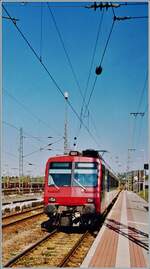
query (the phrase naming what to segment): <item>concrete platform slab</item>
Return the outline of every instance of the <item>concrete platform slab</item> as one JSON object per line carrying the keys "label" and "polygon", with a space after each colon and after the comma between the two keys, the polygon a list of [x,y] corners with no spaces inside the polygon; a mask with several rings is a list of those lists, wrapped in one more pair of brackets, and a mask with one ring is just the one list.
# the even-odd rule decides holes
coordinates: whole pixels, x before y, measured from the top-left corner
{"label": "concrete platform slab", "polygon": [[135,267],[146,268],[150,268],[148,251],[149,249],[149,237],[148,212],[147,208],[149,204],[141,198],[135,193],[126,191],[122,191],[119,196],[111,211],[108,215],[105,221],[103,226],[87,255],[81,266],[82,267],[97,267],[128,268]]}

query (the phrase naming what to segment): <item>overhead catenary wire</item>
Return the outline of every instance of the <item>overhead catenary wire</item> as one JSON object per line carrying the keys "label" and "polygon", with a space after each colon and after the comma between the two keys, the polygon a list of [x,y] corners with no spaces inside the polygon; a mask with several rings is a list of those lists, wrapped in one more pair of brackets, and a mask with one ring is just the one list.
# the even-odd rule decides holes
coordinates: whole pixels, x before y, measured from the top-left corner
{"label": "overhead catenary wire", "polygon": [[[4,151],[4,153],[8,155],[8,156],[13,158],[14,159],[18,159],[18,156],[14,154],[13,153],[8,151]],[[24,164],[29,164],[29,161],[25,160],[27,161],[24,160]]]}
{"label": "overhead catenary wire", "polygon": [[[10,127],[15,129],[19,132],[20,132],[20,128],[16,127],[14,124],[4,121],[2,123]],[[32,138],[36,140],[41,142],[42,140],[37,137],[35,137],[28,133],[24,131],[24,134],[28,135],[29,138]],[[25,136],[22,137],[25,138]]]}
{"label": "overhead catenary wire", "polygon": [[27,157],[39,152],[44,150],[45,149],[46,149],[47,145],[45,148],[43,148],[41,146],[41,148],[29,153],[25,155],[23,155],[23,158]]}
{"label": "overhead catenary wire", "polygon": [[[89,116],[89,112],[88,114],[88,118],[90,116],[90,119],[93,126],[96,131],[96,133],[98,133],[97,130],[94,120],[91,115],[91,113]],[[78,133],[78,134],[75,136],[79,138],[82,126],[82,124],[81,122]],[[95,81],[93,82],[95,82],[93,86],[93,90],[91,92],[91,96],[92,94],[93,93],[97,78],[98,77],[95,77]],[[87,103],[86,108],[88,105]],[[77,143],[76,144],[77,146]]]}
{"label": "overhead catenary wire", "polygon": [[43,4],[41,1],[41,18],[40,25],[41,23],[40,28],[40,58],[42,61],[42,50],[43,36]]}
{"label": "overhead catenary wire", "polygon": [[58,130],[55,129],[54,126],[48,125],[47,122],[46,122],[34,113],[25,105],[13,95],[7,90],[3,88],[4,95],[5,94],[7,95],[13,100],[27,112],[28,112],[28,114],[39,122],[43,124],[45,126],[50,130],[53,130],[56,134],[57,132],[57,135],[61,136],[61,135]]}
{"label": "overhead catenary wire", "polygon": [[[106,52],[106,50],[108,46],[110,39],[113,29],[115,21],[113,17],[113,20],[110,30],[105,46],[103,52],[100,63],[100,67],[102,63]],[[88,108],[93,94],[97,80],[97,75],[94,80],[94,82],[90,93],[89,98],[87,102],[85,107],[85,111],[85,113],[84,111],[85,115]],[[80,132],[82,125],[82,121],[80,125],[79,132]]]}
{"label": "overhead catenary wire", "polygon": [[19,128],[12,124],[3,120],[2,123],[15,129],[18,131],[21,130]]}
{"label": "overhead catenary wire", "polygon": [[[132,120],[134,120],[133,123],[132,137],[131,140],[133,142],[131,142],[133,149],[135,146],[135,138],[137,125],[138,113],[137,111],[137,116],[134,116],[136,117]],[[140,116],[142,117],[140,118],[143,118],[145,113],[143,111]]]}
{"label": "overhead catenary wire", "polygon": [[[75,81],[81,96],[83,101],[83,105],[85,102],[85,98],[82,92],[79,82],[77,78],[77,76],[74,70],[73,65],[71,61],[70,57],[67,50],[61,33],[56,20],[51,8],[50,7],[48,2],[47,5],[49,11],[54,24],[59,37],[61,43],[63,48],[70,67]],[[99,24],[98,31],[95,44],[94,49],[92,60],[90,68],[92,69],[93,63],[94,58],[96,49],[99,36],[101,28],[103,17],[103,13],[105,12],[102,12],[102,16]],[[82,118],[79,119],[81,119],[80,124],[81,125]],[[90,80],[90,76],[89,74],[89,78]],[[90,70],[89,72],[91,72]],[[88,85],[87,86],[88,88]],[[81,118],[81,115],[80,116]]]}
{"label": "overhead catenary wire", "polygon": [[106,52],[110,39],[110,38],[112,34],[115,22],[114,17],[113,20],[110,30],[106,43],[104,49],[100,62],[100,66],[101,66]]}
{"label": "overhead catenary wire", "polygon": [[128,19],[148,19],[148,16],[134,16],[136,17],[132,16]]}
{"label": "overhead catenary wire", "polygon": [[[130,148],[132,148],[134,149],[134,146],[136,150],[135,140],[135,136],[137,125],[137,120],[138,112],[140,115],[140,111],[143,98],[145,90],[146,90],[146,86],[148,78],[148,72],[147,70],[143,86],[141,92],[139,100],[137,107],[137,112],[135,113],[135,117],[134,119],[132,131],[130,136],[131,140]],[[139,146],[141,142],[142,130],[143,118],[145,114],[148,107],[148,105],[146,105],[146,109],[145,107],[143,114],[142,112],[141,115],[139,126],[139,131],[137,135],[138,146]],[[129,156],[130,158],[129,154],[129,150],[128,152],[127,169],[129,172],[129,161],[130,163]],[[137,117],[136,115],[137,113]]]}
{"label": "overhead catenary wire", "polygon": [[[20,131],[20,128],[11,123],[8,122],[3,120],[2,123],[8,126],[17,130],[18,131]],[[34,136],[25,131],[24,130],[24,134],[25,134],[34,139],[41,142],[43,141],[37,137]]]}
{"label": "overhead catenary wire", "polygon": [[23,158],[27,157],[31,155],[44,150],[45,149],[47,149],[48,145],[50,147],[54,144],[56,144],[64,139],[65,138],[60,138],[62,139],[59,139],[51,143],[40,147],[39,149],[29,153],[23,156]]}
{"label": "overhead catenary wire", "polygon": [[[110,40],[110,38],[112,34],[115,22],[118,18],[123,19],[123,17],[118,17],[114,16],[113,19],[113,20],[110,31],[108,37],[107,41],[106,42],[104,50],[100,61],[100,66],[99,64],[100,68],[104,59],[105,54]],[[90,94],[87,107],[88,107],[92,96],[95,86],[97,80],[95,78],[91,92],[92,94]],[[124,19],[132,19],[145,18],[149,18],[146,16],[139,16],[137,17],[124,17]],[[113,13],[115,14],[114,10],[113,8]]]}
{"label": "overhead catenary wire", "polygon": [[[101,9],[106,9],[106,11],[110,8],[112,7],[117,8],[118,8],[124,5],[127,5],[127,3],[122,3],[106,2],[95,2],[90,5],[84,7],[88,9],[93,9],[95,11],[98,9],[103,10]],[[132,6],[132,3],[131,4]]]}
{"label": "overhead catenary wire", "polygon": [[104,8],[101,15],[100,23],[99,21],[98,29],[97,33],[94,47],[92,55],[92,57],[90,65],[89,72],[87,80],[85,89],[83,99],[81,108],[80,117],[82,118],[83,109],[84,105],[84,103],[86,107],[86,101],[85,103],[88,88],[89,87],[89,83],[91,75],[93,65],[96,51],[99,38],[102,26],[103,19],[104,15]]}
{"label": "overhead catenary wire", "polygon": [[122,17],[118,16],[114,16],[114,20],[117,21],[115,20],[120,21],[122,21],[136,19],[146,19],[149,17],[147,16],[134,16],[136,17],[132,16],[120,16]]}
{"label": "overhead catenary wire", "polygon": [[[113,16],[115,17],[116,16],[115,11],[113,6],[111,6],[112,8]],[[112,2],[111,3],[112,5]]]}
{"label": "overhead catenary wire", "polygon": [[[146,74],[143,86],[141,92],[139,100],[137,107],[137,111],[135,112],[140,113],[140,110],[144,95],[144,93],[146,89],[148,78],[148,71],[146,71]],[[137,120],[137,116],[135,116],[134,121],[133,131],[132,136],[132,143],[134,146],[134,142],[136,129]],[[146,108],[143,113],[143,116],[141,116],[143,119],[144,114],[145,116]]]}
{"label": "overhead catenary wire", "polygon": [[[105,53],[106,55],[106,50],[107,50],[111,35],[112,35],[113,30],[115,22],[114,19],[113,20],[110,30],[106,43],[104,48],[102,56],[100,61],[100,65],[98,66],[101,66],[104,59]],[[97,80],[97,75],[94,80],[93,86],[90,94],[89,97],[87,104],[86,108],[87,107],[89,106],[89,105],[94,91]]]}
{"label": "overhead catenary wire", "polygon": [[[3,124],[5,124],[10,127],[16,129],[18,131],[20,131],[20,129],[13,124],[9,123],[10,122],[3,121]],[[42,140],[37,137],[35,137],[28,133],[29,132],[24,131],[24,134],[28,135],[28,138],[32,138],[38,141],[43,142]],[[57,141],[52,142],[48,145],[47,146],[55,144],[63,140],[65,138],[62,137],[56,140]],[[41,150],[39,150],[40,149],[36,150],[32,153],[35,153]],[[42,148],[46,146],[45,145],[43,146],[39,147],[43,149],[42,150],[45,148]],[[22,137],[27,138],[25,136]],[[30,153],[29,155],[31,155]]]}
{"label": "overhead catenary wire", "polygon": [[[110,38],[112,34],[115,22],[118,17],[114,16],[110,31],[106,42],[102,56],[100,62],[99,66],[101,67],[102,63],[104,59],[105,54],[110,40]],[[86,108],[87,106],[87,109],[91,100],[91,98],[93,94],[95,87],[97,79],[97,76],[94,81],[92,89],[88,100]],[[133,19],[142,18],[149,18],[146,16],[142,16],[140,17],[129,17],[129,19],[135,18]],[[113,12],[115,15],[114,11]]]}
{"label": "overhead catenary wire", "polygon": [[[52,75],[46,66],[40,58],[39,56],[26,37],[18,26],[19,25],[15,24],[11,17],[11,16],[7,10],[4,6],[4,4],[2,4],[2,6],[4,10],[9,17],[12,22],[22,37],[37,59],[43,67],[46,72],[54,84],[57,90],[63,97],[64,99],[64,93]],[[98,143],[93,135],[86,125],[85,125],[80,118],[80,117],[76,111],[72,104],[68,99],[67,102],[73,112],[76,116],[80,122],[82,122],[82,124],[89,134],[96,144],[98,145]]]}
{"label": "overhead catenary wire", "polygon": [[139,102],[137,108],[137,112],[139,112],[143,99],[147,84],[148,80],[148,71],[147,71],[144,83],[143,88],[142,88],[140,97]]}
{"label": "overhead catenary wire", "polygon": [[18,156],[10,152],[6,151],[3,152],[9,155],[14,158],[17,158],[18,160]]}
{"label": "overhead catenary wire", "polygon": [[140,6],[144,5],[143,6],[148,4],[148,2],[146,3],[147,2],[140,3],[142,2],[135,2],[137,3],[131,2],[132,3],[128,2],[124,2],[126,3],[120,3],[121,6],[135,6],[142,5]]}
{"label": "overhead catenary wire", "polygon": [[[70,102],[70,107],[72,107],[72,111],[74,111],[74,115],[75,113],[77,117],[81,123],[87,131],[95,143],[99,146],[99,143],[98,143],[93,135],[86,125],[84,123],[82,119],[80,119],[80,117],[76,111],[73,107],[71,103]],[[69,100],[66,101],[69,103]]]}
{"label": "overhead catenary wire", "polygon": [[[74,5],[70,4],[71,5],[53,5],[51,1],[50,3],[52,4],[48,5],[53,8],[85,8],[85,5],[78,5],[80,4],[76,5],[78,4]],[[36,8],[40,8],[40,5],[36,5],[32,3],[31,5],[31,2],[25,2],[23,6],[26,7],[28,3],[29,4],[30,4],[31,7]],[[42,6],[45,8],[46,8],[46,6]]]}
{"label": "overhead catenary wire", "polygon": [[[55,8],[76,8],[74,9],[81,8],[86,8],[86,7],[83,3],[82,5],[78,4],[73,5],[73,3],[71,4],[62,5],[60,4],[56,5],[56,2],[54,5],[51,1],[50,3],[50,7]],[[140,6],[144,5],[142,6],[149,4],[147,3],[142,3],[138,2],[134,3],[133,2],[129,3],[125,2],[127,3],[119,3],[119,6],[135,6],[142,5]],[[36,4],[29,2],[24,2],[22,3],[21,1],[20,5],[21,3],[23,7],[29,6],[28,5],[29,3],[31,7],[36,8],[40,8],[40,5],[36,5],[37,3]]]}
{"label": "overhead catenary wire", "polygon": [[52,19],[54,24],[59,37],[61,43],[65,54],[70,68],[71,70],[76,84],[82,97],[83,97],[83,95],[78,79],[74,69],[73,65],[71,61],[71,59],[68,52],[66,47],[61,33],[57,23],[54,15],[51,8],[50,7],[48,2],[47,1],[47,6]]}
{"label": "overhead catenary wire", "polygon": [[[52,143],[39,147],[41,148],[30,153],[23,156],[24,157],[30,156],[31,155],[35,153],[43,150],[49,146],[54,145],[52,144],[56,144],[64,139],[63,137],[60,138],[56,140],[57,141],[51,142]],[[13,124],[9,123],[10,122],[3,121],[3,124],[5,124],[10,127],[16,129],[18,131],[20,131],[20,129]],[[32,138],[37,140],[40,141],[42,141],[37,137],[35,137],[26,132],[23,133],[26,134],[30,137],[28,138]],[[15,154],[14,156],[16,157]]]}
{"label": "overhead catenary wire", "polygon": [[[86,109],[87,111],[87,109],[89,105],[94,91],[97,80],[98,77],[96,76],[94,80],[93,86],[91,91],[90,94],[87,104]],[[86,111],[84,112],[86,113]]]}
{"label": "overhead catenary wire", "polygon": [[142,142],[141,138],[142,136],[142,131],[143,123],[143,119],[141,116],[139,124],[139,130],[137,132],[137,142],[139,146],[139,148],[141,148]]}
{"label": "overhead catenary wire", "polygon": [[2,6],[6,13],[9,17],[12,22],[20,34],[31,50],[35,56],[39,61],[47,73],[50,77],[52,81],[56,87],[56,88],[64,98],[64,94],[63,92],[59,86],[56,81],[53,77],[49,71],[46,66],[40,58],[40,57],[35,50],[31,44],[21,30],[18,26],[19,25],[15,24],[11,17],[11,16],[7,10],[4,6],[4,4],[2,4]]}
{"label": "overhead catenary wire", "polygon": [[[143,88],[141,92],[140,98],[139,100],[138,107],[137,111],[139,112],[141,107],[144,96],[145,91],[146,91],[148,79],[148,70],[147,72]],[[140,145],[142,141],[141,140],[142,134],[143,118],[142,116],[139,123],[139,131],[137,131],[137,143]],[[143,115],[145,116],[148,110],[148,105],[146,102],[145,108],[143,110]],[[133,141],[134,141],[136,131],[136,127],[137,121],[135,120],[134,128]]]}

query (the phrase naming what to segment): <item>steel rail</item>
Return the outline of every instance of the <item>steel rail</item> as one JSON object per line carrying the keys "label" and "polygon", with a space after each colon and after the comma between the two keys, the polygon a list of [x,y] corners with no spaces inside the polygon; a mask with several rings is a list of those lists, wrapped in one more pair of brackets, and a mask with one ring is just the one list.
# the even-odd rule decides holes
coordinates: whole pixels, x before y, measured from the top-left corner
{"label": "steel rail", "polygon": [[2,221],[6,219],[10,219],[9,218],[17,216],[22,215],[29,212],[40,209],[44,208],[43,207],[43,205],[38,205],[40,206],[33,207],[29,209],[29,208],[22,211],[17,212],[9,214],[10,215],[6,215],[2,217]]}
{"label": "steel rail", "polygon": [[53,230],[50,234],[48,234],[41,239],[36,242],[31,246],[26,249],[11,259],[4,265],[4,269],[6,267],[9,267],[13,265],[21,258],[27,254],[39,245],[50,238],[53,235],[57,232],[57,229]]}
{"label": "steel rail", "polygon": [[[49,234],[45,236],[41,239],[35,243],[31,246],[26,249],[11,259],[3,266],[6,267],[10,267],[12,266],[19,261],[19,259],[23,257],[24,256],[28,255],[28,253],[36,248],[37,246],[46,241],[53,235],[57,232],[57,229],[55,229]],[[65,267],[74,253],[78,248],[82,242],[86,237],[89,233],[88,229],[77,241],[71,249],[65,256],[61,261],[62,262],[58,263],[57,267]],[[113,200],[112,207],[113,205],[117,199],[120,193],[120,191]],[[108,213],[111,208],[109,208],[109,209],[105,214],[103,222]]]}
{"label": "steel rail", "polygon": [[[59,267],[67,267],[67,264],[74,253],[78,248],[82,242],[86,237],[89,233],[89,231],[87,230],[76,243],[68,253],[63,259],[58,266]],[[116,201],[120,193],[119,191],[117,194],[118,195],[116,195],[107,209],[107,210],[104,211],[102,215],[102,221],[101,225],[103,224],[105,219],[107,215],[110,211],[112,207]]]}
{"label": "steel rail", "polygon": [[79,239],[76,243],[68,253],[59,264],[57,267],[64,267],[66,263],[67,263],[69,259],[76,250],[85,237],[87,236],[89,232],[87,230]]}
{"label": "steel rail", "polygon": [[19,219],[5,224],[2,224],[2,229],[10,226],[23,221],[30,219],[39,215],[41,215],[45,213],[43,211],[38,213],[22,218],[23,219]]}

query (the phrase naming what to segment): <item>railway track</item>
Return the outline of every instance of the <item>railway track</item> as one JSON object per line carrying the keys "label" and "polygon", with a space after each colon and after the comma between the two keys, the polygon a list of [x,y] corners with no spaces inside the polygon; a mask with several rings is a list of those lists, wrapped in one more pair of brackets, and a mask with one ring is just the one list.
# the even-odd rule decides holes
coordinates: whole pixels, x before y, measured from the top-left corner
{"label": "railway track", "polygon": [[[88,232],[82,234],[76,233],[78,234],[72,233],[65,233],[55,230],[49,234],[45,236],[40,240],[16,256],[3,266],[6,267],[12,267],[41,266],[46,265],[48,266],[63,267],[70,264],[75,264],[75,259],[77,267],[80,259],[80,263],[81,263],[89,248],[89,244],[91,245],[95,239],[93,235]],[[86,246],[84,251],[80,252],[81,248],[86,241]]]}
{"label": "railway track", "polygon": [[42,243],[43,243],[49,239],[51,236],[52,238],[52,235],[56,233],[56,231],[55,229],[52,233],[48,234],[41,239],[37,241],[37,242],[33,244],[29,247],[23,251],[21,252],[17,255],[8,261],[4,266],[5,267],[11,267],[17,264],[17,262],[18,262],[25,257],[27,257],[29,254],[31,252],[39,245]]}
{"label": "railway track", "polygon": [[87,231],[78,241],[64,258],[60,263],[58,266],[59,267],[79,267],[84,259],[87,253],[95,238],[96,237]]}
{"label": "railway track", "polygon": [[[80,233],[73,232],[65,233],[61,231],[55,230],[53,232],[45,235],[38,241],[26,249],[21,252],[16,256],[8,261],[3,267],[26,267],[39,266],[60,267],[79,267],[82,263],[88,251],[95,239],[95,235],[88,231]],[[104,217],[100,225],[101,226],[106,216],[112,207],[110,206],[108,211],[106,212]],[[118,196],[118,194],[113,203],[114,203]]]}
{"label": "railway track", "polygon": [[23,221],[27,220],[40,215],[44,214],[43,211],[43,206],[37,206],[39,207],[32,208],[32,209],[21,212],[20,212],[6,216],[5,215],[2,219],[2,229],[6,228],[15,224],[20,223]]}

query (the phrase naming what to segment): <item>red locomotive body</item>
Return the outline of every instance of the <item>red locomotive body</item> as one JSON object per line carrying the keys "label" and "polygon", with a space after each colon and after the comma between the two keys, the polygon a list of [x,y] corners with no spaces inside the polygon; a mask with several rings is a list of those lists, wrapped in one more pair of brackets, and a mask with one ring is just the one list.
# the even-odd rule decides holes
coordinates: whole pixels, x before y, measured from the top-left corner
{"label": "red locomotive body", "polygon": [[62,226],[70,226],[78,223],[83,225],[88,224],[95,223],[100,215],[101,215],[108,205],[116,193],[113,190],[113,197],[112,195],[108,197],[106,194],[110,192],[110,186],[112,185],[116,189],[118,185],[117,179],[105,165],[97,152],[93,150],[86,150],[81,154],[77,152],[70,152],[70,155],[52,157],[48,159],[46,166],[45,175],[44,203],[45,207],[44,208],[45,212],[49,217],[52,224],[58,224]]}

